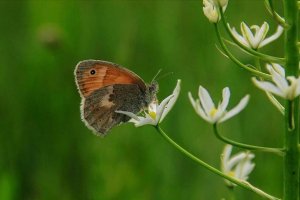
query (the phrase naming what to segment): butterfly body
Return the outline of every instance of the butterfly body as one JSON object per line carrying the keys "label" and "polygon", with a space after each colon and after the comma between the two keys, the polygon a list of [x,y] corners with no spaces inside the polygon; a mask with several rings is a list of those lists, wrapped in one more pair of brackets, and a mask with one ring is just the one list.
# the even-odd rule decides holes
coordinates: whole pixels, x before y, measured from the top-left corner
{"label": "butterfly body", "polygon": [[138,113],[156,99],[157,85],[156,83],[146,84],[139,76],[128,70],[116,64],[105,61],[97,60],[86,60],[78,63],[75,70],[75,79],[80,95],[82,99],[81,104],[81,115],[82,119],[87,126],[89,128],[97,135],[104,135],[113,127],[123,122],[127,122],[130,118],[123,114],[117,113],[114,111],[126,111],[134,113]]}

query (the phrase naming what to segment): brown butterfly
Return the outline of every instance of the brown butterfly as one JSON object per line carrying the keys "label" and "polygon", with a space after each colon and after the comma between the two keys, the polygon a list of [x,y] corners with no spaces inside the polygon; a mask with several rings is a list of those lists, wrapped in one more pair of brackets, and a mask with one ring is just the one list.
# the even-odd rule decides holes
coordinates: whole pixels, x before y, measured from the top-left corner
{"label": "brown butterfly", "polygon": [[156,95],[158,88],[158,84],[154,82],[147,84],[137,75],[129,70],[117,64],[105,61],[97,60],[85,60],[77,63],[75,70],[75,81],[82,99],[81,104],[81,116],[83,121],[89,129],[90,129],[97,135],[105,135],[113,127],[123,122],[126,122],[131,118],[121,113],[117,113],[114,111],[128,111],[136,114],[149,105],[152,101],[156,100]]}

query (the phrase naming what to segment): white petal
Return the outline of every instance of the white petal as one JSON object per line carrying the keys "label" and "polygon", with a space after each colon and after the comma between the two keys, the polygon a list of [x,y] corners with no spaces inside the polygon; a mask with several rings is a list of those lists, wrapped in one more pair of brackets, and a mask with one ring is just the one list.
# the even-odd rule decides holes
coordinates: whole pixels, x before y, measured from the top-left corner
{"label": "white petal", "polygon": [[235,169],[236,178],[243,180],[247,180],[248,176],[252,170],[253,170],[255,165],[252,162],[251,164],[251,159],[255,158],[253,154],[246,153],[244,159],[241,160],[237,165]]}
{"label": "white petal", "polygon": [[166,104],[167,106],[168,102],[175,96],[172,94],[170,95],[163,100],[157,108],[156,119],[157,123],[159,122],[165,109],[166,109]]}
{"label": "white petal", "polygon": [[206,115],[204,111],[200,105],[199,99],[196,100],[196,102],[193,98],[191,93],[189,91],[188,95],[192,105],[197,114],[206,121],[210,122],[211,123],[215,123],[211,121],[211,118],[210,118]]}
{"label": "white petal", "polygon": [[212,123],[211,120],[206,114],[200,104],[199,99],[198,99],[195,101],[192,96],[190,92],[189,95],[189,97],[192,104],[194,108],[194,109],[199,116],[205,120],[211,123]]}
{"label": "white petal", "polygon": [[140,120],[137,122],[133,124],[137,127],[138,127],[146,125],[154,125],[154,126],[158,124],[148,115],[148,116],[144,118],[145,117],[140,117]]}
{"label": "white petal", "polygon": [[255,46],[253,46],[254,40],[255,39],[253,34],[250,28],[243,22],[241,24],[241,31],[243,36],[246,40],[251,46],[253,48],[258,48]]}
{"label": "white petal", "polygon": [[118,110],[114,112],[122,114],[129,116],[131,118],[135,119],[137,121],[141,120],[140,119],[137,115],[131,112],[125,111],[118,111]]}
{"label": "white petal", "polygon": [[219,123],[223,122],[237,114],[246,107],[247,104],[249,100],[249,97],[251,96],[247,95],[239,102],[239,104],[224,115],[224,117],[223,117],[218,121]]}
{"label": "white petal", "polygon": [[281,91],[285,91],[289,86],[289,85],[285,77],[284,77],[279,73],[272,67],[267,66],[268,69],[272,77],[273,82],[275,83],[279,90],[280,89]]}
{"label": "white petal", "polygon": [[178,98],[180,92],[180,88],[181,80],[177,80],[177,84],[173,92],[173,96],[170,100],[165,107],[165,108],[159,121],[160,122],[164,119],[168,112],[171,110],[175,103]]}
{"label": "white petal", "polygon": [[116,111],[114,112],[124,114],[132,118],[129,122],[134,123],[135,126],[138,127],[145,125],[157,125],[153,122],[155,121],[147,114],[146,113],[146,117],[142,117],[138,116],[133,113],[125,111]]}
{"label": "white petal", "polygon": [[199,100],[197,99],[196,103],[196,107],[195,109],[197,114],[206,121],[213,124],[216,122],[208,115],[207,115],[200,104]]}
{"label": "white petal", "polygon": [[209,114],[209,115],[211,118],[213,122],[214,122],[218,121],[222,116],[223,118],[223,116],[226,111],[226,109],[228,105],[230,97],[230,91],[228,87],[227,87],[223,89],[222,94],[222,99],[221,103],[219,103],[218,107],[213,115]]}
{"label": "white petal", "polygon": [[253,170],[255,166],[255,164],[253,163],[250,162],[252,161],[248,160],[244,165],[243,169],[242,170],[242,174],[241,179],[243,180],[247,180],[249,175]]}
{"label": "white petal", "polygon": [[[272,63],[272,66],[274,70],[282,76],[285,77],[285,69],[280,65],[276,63]],[[269,65],[268,63],[267,65]]]}
{"label": "white petal", "polygon": [[246,153],[244,152],[239,152],[241,153],[236,154],[229,159],[226,164],[226,167],[228,171],[226,172],[232,171],[235,166],[244,159],[245,159],[246,155]]}
{"label": "white petal", "polygon": [[203,108],[206,114],[209,115],[212,109],[215,109],[215,106],[208,92],[205,88],[200,85],[199,88],[199,97],[201,105]]}
{"label": "white petal", "polygon": [[230,91],[228,87],[227,87],[223,89],[222,94],[222,101],[220,105],[219,103],[218,110],[220,110],[222,112],[224,112],[226,109],[228,105],[230,97]]}
{"label": "white petal", "polygon": [[232,28],[231,29],[229,24],[227,24],[227,25],[231,31],[232,35],[243,45],[250,48],[250,46],[248,42],[246,41],[244,37],[243,37],[239,34],[238,33],[234,27]]}
{"label": "white petal", "polygon": [[290,100],[292,100],[298,96],[297,93],[299,85],[298,83],[299,83],[298,79],[300,78],[297,79],[293,76],[288,76],[287,79],[290,82],[290,86],[286,89],[285,94],[286,92],[286,98]]}
{"label": "white petal", "polygon": [[194,109],[196,108],[196,102],[193,97],[191,93],[192,92],[188,92],[188,96],[191,103]]}
{"label": "white petal", "polygon": [[223,172],[227,173],[230,169],[228,170],[227,164],[229,160],[232,149],[232,145],[227,145],[229,144],[225,145],[224,149],[221,156],[221,167]]}
{"label": "white petal", "polygon": [[267,92],[270,92],[274,94],[282,97],[285,98],[285,94],[273,84],[269,82],[263,81],[259,81],[255,78],[253,76],[252,80],[255,85],[259,88]]}
{"label": "white petal", "polygon": [[148,113],[151,112],[152,112],[156,113],[157,111],[157,106],[158,106],[156,101],[155,101],[151,103],[150,103],[148,107]]}
{"label": "white petal", "polygon": [[261,42],[262,42],[266,35],[269,29],[269,27],[268,23],[264,22],[262,26],[257,30],[259,31],[255,33],[255,38],[253,42],[255,47],[258,47]]}
{"label": "white petal", "polygon": [[283,32],[284,28],[282,26],[278,26],[276,31],[275,34],[274,34],[271,36],[267,38],[260,43],[259,48],[260,48],[270,43],[280,37],[280,36]]}

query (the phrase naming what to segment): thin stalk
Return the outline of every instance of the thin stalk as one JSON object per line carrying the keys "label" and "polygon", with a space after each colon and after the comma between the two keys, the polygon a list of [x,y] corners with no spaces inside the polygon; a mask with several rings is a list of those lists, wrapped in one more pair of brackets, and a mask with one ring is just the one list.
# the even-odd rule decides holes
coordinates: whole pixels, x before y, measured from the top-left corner
{"label": "thin stalk", "polygon": [[273,153],[277,155],[282,156],[284,155],[284,149],[274,148],[259,146],[251,145],[237,142],[227,138],[219,134],[217,127],[217,124],[214,124],[213,127],[214,133],[217,138],[226,143],[241,148],[254,151],[261,151],[271,153]]}
{"label": "thin stalk", "polygon": [[227,56],[235,63],[239,66],[247,70],[260,77],[263,77],[270,80],[271,76],[265,73],[261,72],[246,65],[241,62],[231,54],[227,47],[224,43],[221,37],[219,29],[217,24],[213,24],[215,25],[215,29],[219,42]]}
{"label": "thin stalk", "polygon": [[265,4],[267,9],[270,13],[276,22],[283,27],[287,27],[287,24],[286,24],[284,19],[275,11],[273,3],[273,0],[265,0]]}
{"label": "thin stalk", "polygon": [[[286,100],[285,111],[285,136],[284,143],[286,151],[284,158],[284,200],[299,200],[299,169],[300,165],[299,160],[299,151],[298,147],[299,141],[299,119],[298,115],[299,105],[299,97],[293,100]],[[286,23],[289,25],[285,30],[285,47],[286,69],[286,76],[294,76],[298,77],[299,63],[299,58],[297,45],[298,39],[298,13],[297,0],[284,0],[284,10]]]}
{"label": "thin stalk", "polygon": [[201,160],[197,157],[179,145],[174,141],[163,131],[159,125],[155,126],[156,129],[164,139],[182,153],[189,158],[202,166],[208,170],[218,175],[223,178],[224,178],[241,187],[248,190],[253,192],[267,199],[274,200],[280,200],[279,198],[272,196],[266,193],[258,188],[255,187],[248,182],[246,181],[239,180],[231,176],[227,175],[223,173],[217,169],[208,164]]}
{"label": "thin stalk", "polygon": [[245,46],[241,45],[240,44],[240,43],[233,35],[229,27],[223,12],[221,7],[220,9],[219,7],[219,11],[221,15],[221,20],[224,26],[224,27],[232,40],[237,44],[238,44],[239,47],[247,52],[252,55],[258,57],[263,60],[265,61],[278,63],[279,64],[284,64],[285,59],[283,58],[276,57],[265,54],[262,53],[254,50]]}

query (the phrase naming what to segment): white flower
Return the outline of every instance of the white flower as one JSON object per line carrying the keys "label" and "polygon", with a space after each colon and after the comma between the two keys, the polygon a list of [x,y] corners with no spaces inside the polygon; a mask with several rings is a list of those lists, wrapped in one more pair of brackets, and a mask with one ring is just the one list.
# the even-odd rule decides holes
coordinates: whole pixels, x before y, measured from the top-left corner
{"label": "white flower", "polygon": [[230,91],[228,87],[224,88],[222,92],[222,100],[223,101],[219,102],[217,109],[215,106],[207,90],[201,86],[199,86],[199,99],[194,100],[190,92],[189,93],[189,98],[193,107],[198,115],[208,122],[214,124],[223,122],[237,114],[242,110],[244,109],[247,104],[249,99],[249,95],[247,95],[240,101],[238,105],[229,111],[226,110],[227,107],[229,102],[230,95]]}
{"label": "white flower", "polygon": [[208,19],[211,23],[217,23],[220,19],[218,11],[218,7],[217,6],[214,2],[213,0],[203,0],[203,6],[204,4],[203,10],[204,14]]}
{"label": "white flower", "polygon": [[[252,171],[254,169],[255,165],[256,164],[252,163],[252,159],[255,157],[253,153],[247,152],[241,152],[230,157],[232,149],[232,145],[225,145],[225,147],[221,156],[221,168],[222,172],[237,179],[245,181],[247,180],[249,175]],[[231,187],[236,185],[227,180],[225,180],[226,184]]]}
{"label": "white flower", "polygon": [[[236,39],[243,45],[250,48],[257,49],[258,49],[272,42],[278,38],[283,32],[283,27],[279,26],[278,26],[276,31],[274,34],[267,38],[265,38],[268,32],[269,28],[268,22],[264,22],[260,28],[258,25],[253,25],[249,28],[243,21],[241,24],[241,29],[242,35],[239,34],[234,27],[232,29],[228,23],[228,27],[230,28],[231,32]],[[252,31],[253,29],[254,33]]]}
{"label": "white flower", "polygon": [[285,73],[284,68],[279,65],[280,64],[275,64],[273,63],[272,65],[268,64],[266,66],[272,77],[273,83],[265,81],[260,81],[253,77],[252,79],[255,85],[259,88],[267,92],[270,92],[281,97],[285,99],[292,100],[298,96],[299,96],[300,92],[300,77],[296,78],[292,76],[285,77]]}
{"label": "white flower", "polygon": [[151,103],[148,107],[148,110],[144,112],[144,116],[139,116],[133,113],[125,111],[116,111],[117,113],[121,113],[126,115],[132,118],[129,122],[132,122],[137,127],[145,125],[153,125],[155,126],[161,122],[162,122],[165,117],[174,105],[179,95],[180,90],[180,86],[181,80],[178,80],[175,88],[172,94],[166,98],[159,104],[156,101]]}

